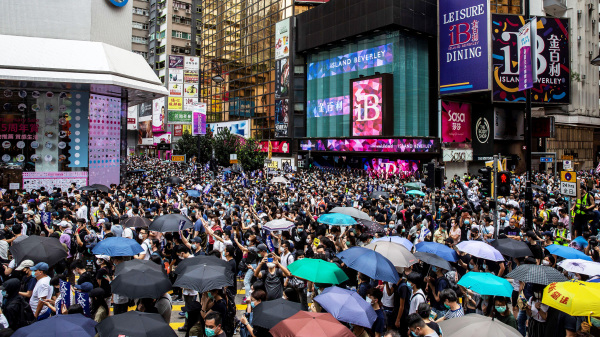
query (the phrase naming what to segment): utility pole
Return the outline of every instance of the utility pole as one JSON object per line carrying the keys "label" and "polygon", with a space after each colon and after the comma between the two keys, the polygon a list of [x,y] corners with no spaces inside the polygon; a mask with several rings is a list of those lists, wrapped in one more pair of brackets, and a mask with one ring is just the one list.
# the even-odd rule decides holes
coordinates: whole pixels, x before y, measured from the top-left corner
{"label": "utility pole", "polygon": [[493,158],[493,183],[494,181],[493,194],[494,205],[493,214],[494,237],[496,240],[498,237],[499,230],[498,221],[498,205],[497,182],[497,177],[498,165],[499,155],[494,155]]}
{"label": "utility pole", "polygon": [[[531,132],[532,124],[532,120],[531,116],[532,110],[531,93],[531,89],[527,89],[525,93],[526,101],[524,131],[524,140],[526,149],[525,153],[526,169],[526,179],[525,202],[525,215],[527,229],[533,228],[533,215],[532,208],[533,204],[532,179],[532,138]],[[530,0],[524,0],[525,13],[525,21],[529,21],[530,17]],[[532,67],[537,67],[537,60],[534,58]]]}

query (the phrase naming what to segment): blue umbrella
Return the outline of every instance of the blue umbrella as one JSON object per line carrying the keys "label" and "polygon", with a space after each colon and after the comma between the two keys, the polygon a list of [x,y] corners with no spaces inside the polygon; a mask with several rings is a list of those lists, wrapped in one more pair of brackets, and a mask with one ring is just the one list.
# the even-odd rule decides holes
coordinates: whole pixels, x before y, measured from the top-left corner
{"label": "blue umbrella", "polygon": [[407,250],[412,251],[413,245],[408,239],[397,236],[383,236],[385,237],[377,238],[374,239],[370,242],[386,241],[393,242],[401,245],[405,247]]}
{"label": "blue umbrella", "polygon": [[370,328],[377,318],[377,314],[369,303],[356,292],[334,286],[324,289],[322,293],[313,299],[318,303],[329,313],[335,317],[339,321]]}
{"label": "blue umbrella", "polygon": [[508,280],[486,272],[468,272],[461,278],[457,284],[473,291],[481,295],[511,297],[513,289],[512,285]]}
{"label": "blue umbrella", "polygon": [[399,276],[392,262],[381,254],[373,250],[362,247],[352,247],[336,255],[349,267],[364,274],[376,280],[380,280],[394,283],[394,284],[398,282]]}
{"label": "blue umbrella", "polygon": [[553,244],[546,247],[546,248],[551,254],[559,256],[568,259],[581,259],[585,260],[592,261],[591,256],[586,255],[582,252],[570,247]]}
{"label": "blue umbrella", "polygon": [[330,213],[320,216],[317,220],[318,222],[330,225],[344,226],[348,226],[357,224],[356,220],[350,216],[340,213]]}
{"label": "blue umbrella", "polygon": [[95,321],[80,314],[72,314],[68,315],[62,315],[54,316],[49,318],[18,329],[12,336],[17,337],[33,337],[44,336],[51,337],[55,336],[66,337],[84,337],[88,336],[92,337],[96,335],[95,327],[97,323]]}
{"label": "blue umbrella", "polygon": [[457,253],[453,249],[441,244],[434,242],[421,242],[416,245],[416,251],[429,253],[434,254],[450,262],[456,262],[459,258]]}
{"label": "blue umbrella", "polygon": [[199,191],[195,190],[186,190],[186,193],[191,197],[199,197],[200,195]]}
{"label": "blue umbrella", "polygon": [[140,244],[138,244],[135,240],[127,238],[121,237],[109,237],[97,243],[91,252],[96,255],[121,256],[133,256],[138,254],[144,251]]}

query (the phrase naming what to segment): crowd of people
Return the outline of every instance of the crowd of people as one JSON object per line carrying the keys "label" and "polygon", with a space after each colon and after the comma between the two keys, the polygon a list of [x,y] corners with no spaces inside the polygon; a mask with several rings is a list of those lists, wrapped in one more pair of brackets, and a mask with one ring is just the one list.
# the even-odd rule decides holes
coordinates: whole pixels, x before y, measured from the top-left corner
{"label": "crowd of people", "polygon": [[[368,326],[339,321],[356,336],[444,336],[443,322],[474,313],[493,318],[519,331],[522,336],[600,336],[600,313],[596,312],[587,317],[572,315],[541,302],[547,283],[524,282],[506,275],[521,266],[536,265],[552,267],[566,279],[594,283],[600,275],[584,271],[572,272],[559,265],[565,258],[548,250],[549,246],[569,247],[579,252],[593,263],[600,262],[597,234],[600,227],[600,195],[596,189],[599,183],[597,174],[582,172],[582,198],[570,202],[558,192],[558,183],[551,175],[539,174],[535,176],[534,218],[531,227],[526,223],[523,177],[515,176],[510,195],[499,197],[497,206],[480,194],[477,177],[447,177],[443,189],[428,189],[416,179],[391,175],[379,176],[364,172],[327,168],[269,173],[265,171],[247,172],[222,168],[212,173],[196,165],[166,162],[146,157],[132,157],[127,164],[129,173],[120,185],[87,192],[74,186],[66,190],[3,191],[0,201],[0,249],[2,290],[0,336],[9,336],[13,331],[58,314],[85,313],[79,303],[67,307],[60,300],[60,283],[70,281],[75,290],[88,293],[91,303],[88,316],[99,323],[111,316],[133,310],[159,314],[169,323],[174,303],[184,305],[181,318],[185,323],[179,330],[187,336],[270,336],[269,328],[254,323],[256,307],[280,299],[299,304],[302,310],[317,313],[329,312],[316,298],[334,285],[358,294],[377,313],[374,322]],[[228,265],[232,285],[202,292],[177,287],[157,298],[130,298],[113,292],[111,285],[119,264],[132,259],[152,260],[176,283],[178,265],[187,259],[205,255],[221,259]],[[449,269],[420,258],[405,266],[395,266],[398,282],[382,280],[353,268],[344,259],[344,253],[386,239],[393,242],[403,242],[410,253],[416,253],[424,242],[442,245],[453,251],[456,257],[447,261]],[[14,259],[13,248],[32,236],[56,238],[63,246],[68,256],[55,262]],[[347,277],[337,284],[313,282],[295,275],[290,266],[303,259],[316,259],[335,264]],[[464,242],[480,242],[493,247],[495,241],[507,239],[525,243],[532,253],[514,258],[503,253],[500,259],[487,259],[462,249]],[[483,295],[458,283],[467,273],[488,273],[512,282],[511,296]],[[97,255],[92,252],[96,245],[110,237],[123,237],[137,241],[144,251],[132,257]],[[137,217],[152,219],[169,214],[179,214],[189,219],[193,226],[165,232],[151,230],[152,226],[124,226],[126,219]],[[318,220],[336,207],[348,207],[366,213],[370,220],[351,225],[331,225]],[[275,221],[292,223],[287,229],[271,230],[269,224]],[[285,183],[272,183],[274,175],[286,179]],[[247,305],[243,313],[236,310],[238,304]],[[237,293],[244,293],[244,298],[236,303]]]}

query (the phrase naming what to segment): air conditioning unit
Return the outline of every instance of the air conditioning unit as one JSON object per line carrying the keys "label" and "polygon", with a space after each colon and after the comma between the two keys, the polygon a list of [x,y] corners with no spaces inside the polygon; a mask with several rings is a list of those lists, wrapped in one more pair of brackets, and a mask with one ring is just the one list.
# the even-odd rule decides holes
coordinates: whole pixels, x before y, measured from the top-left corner
{"label": "air conditioning unit", "polygon": [[588,10],[592,11],[594,8],[594,4],[592,3],[590,3],[586,6],[588,6]]}
{"label": "air conditioning unit", "polygon": [[190,47],[191,45],[190,41],[189,43],[188,41],[186,44],[187,47]]}
{"label": "air conditioning unit", "polygon": [[191,10],[189,9],[187,9],[186,12],[187,14],[191,14]]}
{"label": "air conditioning unit", "polygon": [[177,8],[172,9],[175,11],[173,12],[176,12],[180,9]]}
{"label": "air conditioning unit", "polygon": [[581,77],[582,80],[585,80],[586,79],[586,75],[584,74],[582,74]]}

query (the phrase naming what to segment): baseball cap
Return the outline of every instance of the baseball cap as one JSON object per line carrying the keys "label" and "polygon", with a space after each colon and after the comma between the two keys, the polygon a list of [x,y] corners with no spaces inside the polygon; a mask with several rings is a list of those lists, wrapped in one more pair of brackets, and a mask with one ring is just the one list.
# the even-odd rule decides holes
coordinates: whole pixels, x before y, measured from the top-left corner
{"label": "baseball cap", "polygon": [[96,255],[95,254],[96,258],[106,260],[104,261],[108,261],[110,260],[110,256],[106,255]]}
{"label": "baseball cap", "polygon": [[74,285],[74,288],[82,291],[87,293],[93,290],[94,288],[91,282],[85,282],[80,285]]}
{"label": "baseball cap", "polygon": [[43,262],[41,262],[31,267],[30,266],[30,270],[35,271],[37,270],[48,271],[49,267],[47,263]]}
{"label": "baseball cap", "polygon": [[30,268],[34,266],[34,262],[31,260],[23,260],[15,270],[18,271],[20,271],[24,269],[25,268]]}
{"label": "baseball cap", "polygon": [[61,221],[59,224],[60,227],[69,227],[70,224],[66,221]]}
{"label": "baseball cap", "polygon": [[264,252],[268,251],[268,249],[266,245],[261,243],[261,245],[260,243],[257,247],[257,249],[260,253],[260,251],[266,251]]}

